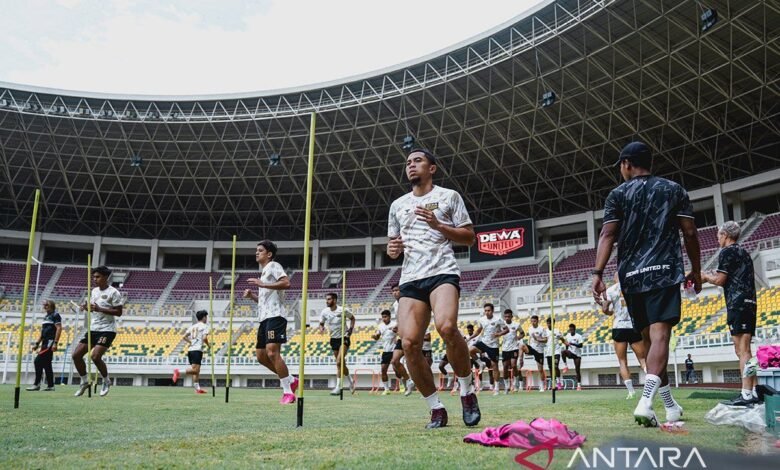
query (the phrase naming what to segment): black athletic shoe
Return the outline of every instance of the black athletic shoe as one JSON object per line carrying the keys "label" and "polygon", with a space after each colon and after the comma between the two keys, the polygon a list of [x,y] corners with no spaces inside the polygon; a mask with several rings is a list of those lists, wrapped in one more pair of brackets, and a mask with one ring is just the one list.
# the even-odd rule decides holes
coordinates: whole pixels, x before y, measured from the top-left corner
{"label": "black athletic shoe", "polygon": [[473,392],[465,396],[461,396],[461,400],[463,411],[463,421],[468,426],[476,426],[480,421],[481,415],[476,395]]}
{"label": "black athletic shoe", "polygon": [[447,412],[445,408],[439,408],[431,411],[431,421],[426,426],[427,429],[432,429],[444,427],[448,424],[448,417]]}
{"label": "black athletic shoe", "polygon": [[728,406],[743,407],[750,407],[759,402],[757,398],[744,399],[741,394],[734,398],[734,399],[721,402],[723,404]]}

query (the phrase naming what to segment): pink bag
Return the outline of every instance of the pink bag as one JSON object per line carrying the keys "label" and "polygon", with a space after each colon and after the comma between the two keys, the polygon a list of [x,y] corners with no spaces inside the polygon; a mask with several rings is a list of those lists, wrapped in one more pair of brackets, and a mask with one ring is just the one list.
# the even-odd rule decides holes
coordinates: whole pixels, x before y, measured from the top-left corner
{"label": "pink bag", "polygon": [[780,345],[764,345],[757,348],[756,357],[760,368],[765,369],[775,367],[780,367]]}
{"label": "pink bag", "polygon": [[586,438],[574,431],[570,431],[566,425],[554,419],[546,420],[542,418],[536,418],[529,424],[521,420],[510,424],[506,424],[495,428],[488,427],[480,433],[472,433],[464,437],[464,443],[475,443],[488,446],[519,448],[530,449],[542,445],[552,448],[565,448],[569,449],[580,447]]}

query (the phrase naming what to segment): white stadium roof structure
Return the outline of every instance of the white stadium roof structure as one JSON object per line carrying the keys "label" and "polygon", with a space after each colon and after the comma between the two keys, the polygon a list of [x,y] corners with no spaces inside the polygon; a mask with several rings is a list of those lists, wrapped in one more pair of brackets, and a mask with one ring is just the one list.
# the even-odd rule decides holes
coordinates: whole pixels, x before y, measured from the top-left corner
{"label": "white stadium roof structure", "polygon": [[[390,201],[407,191],[401,142],[409,134],[440,157],[439,184],[460,191],[476,223],[490,223],[529,217],[541,219],[600,209],[619,176],[612,165],[622,145],[636,138],[648,142],[655,152],[654,171],[696,190],[780,167],[780,0],[715,0],[704,2],[672,0],[560,1],[545,3],[507,24],[437,54],[367,75],[298,89],[201,97],[114,95],[46,89],[0,82],[0,229],[29,230],[34,188],[43,189],[41,231],[72,234],[175,239],[227,239],[236,232],[240,239],[303,239],[309,112],[317,112],[315,195],[312,238],[384,236]],[[718,23],[703,33],[700,16],[706,7],[718,10]],[[544,92],[554,91],[557,99],[551,107],[539,106]],[[280,156],[278,165],[269,164],[272,153]],[[141,166],[131,166],[133,156],[142,158]]]}

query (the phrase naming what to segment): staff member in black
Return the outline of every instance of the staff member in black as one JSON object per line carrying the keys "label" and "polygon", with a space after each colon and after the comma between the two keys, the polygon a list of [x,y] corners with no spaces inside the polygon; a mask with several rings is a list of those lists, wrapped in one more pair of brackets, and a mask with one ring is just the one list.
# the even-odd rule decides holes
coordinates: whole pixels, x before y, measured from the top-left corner
{"label": "staff member in black", "polygon": [[33,386],[26,388],[27,391],[39,391],[42,375],[45,370],[47,386],[43,391],[54,391],[54,376],[52,366],[53,353],[57,350],[59,340],[62,330],[61,319],[60,315],[56,312],[56,305],[52,300],[47,300],[42,304],[46,314],[43,320],[39,338],[33,346],[33,351],[38,350],[38,354],[34,360],[35,374],[35,378]]}

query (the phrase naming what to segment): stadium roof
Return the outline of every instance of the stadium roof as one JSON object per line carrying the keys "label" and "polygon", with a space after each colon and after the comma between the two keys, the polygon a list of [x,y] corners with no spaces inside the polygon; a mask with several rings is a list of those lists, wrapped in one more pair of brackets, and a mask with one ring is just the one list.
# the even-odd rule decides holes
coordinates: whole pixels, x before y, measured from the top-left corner
{"label": "stadium roof", "polygon": [[[234,233],[241,238],[303,239],[309,112],[318,112],[313,238],[384,236],[389,203],[409,189],[403,174],[405,155],[399,144],[408,133],[440,156],[439,184],[461,191],[476,224],[530,217],[540,219],[599,209],[619,176],[611,166],[621,146],[634,139],[645,140],[656,152],[654,171],[695,189],[780,167],[780,1],[719,0],[706,5],[718,10],[719,22],[702,34],[700,16],[704,7],[691,0],[558,1],[546,4],[510,24],[433,57],[368,76],[310,88],[258,94],[193,97],[156,97],[101,95],[0,84],[0,228],[28,230],[34,189],[43,188],[41,231],[148,238],[227,239]],[[541,94],[551,89],[558,98],[552,106],[540,107]],[[141,166],[131,166],[134,155],[143,159]],[[280,156],[278,165],[269,164],[272,153]]]}

